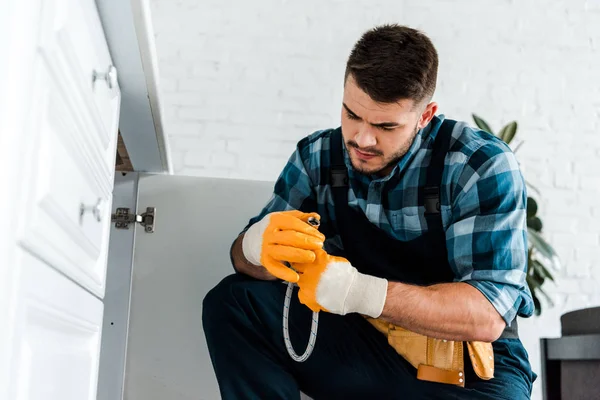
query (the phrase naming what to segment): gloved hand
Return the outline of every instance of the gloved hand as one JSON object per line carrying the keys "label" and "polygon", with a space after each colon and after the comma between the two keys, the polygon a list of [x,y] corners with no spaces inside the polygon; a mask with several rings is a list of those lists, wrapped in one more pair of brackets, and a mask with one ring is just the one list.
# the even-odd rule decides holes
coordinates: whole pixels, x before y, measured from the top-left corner
{"label": "gloved hand", "polygon": [[246,232],[243,238],[242,245],[243,254],[250,263],[263,266],[273,275],[283,280],[291,282],[297,282],[299,277],[295,271],[282,263],[287,262],[310,263],[316,260],[314,250],[322,248],[325,239],[324,235],[308,223],[308,219],[312,217],[320,221],[320,216],[315,213],[305,213],[295,210],[276,212],[268,214],[261,220],[250,227]]}
{"label": "gloved hand", "polygon": [[360,273],[346,258],[328,255],[323,249],[315,250],[316,260],[311,263],[293,263],[292,267],[300,273],[300,277],[297,283],[299,287],[299,300],[313,311],[325,311],[342,315],[354,312],[376,318],[381,315],[387,295],[388,280]]}

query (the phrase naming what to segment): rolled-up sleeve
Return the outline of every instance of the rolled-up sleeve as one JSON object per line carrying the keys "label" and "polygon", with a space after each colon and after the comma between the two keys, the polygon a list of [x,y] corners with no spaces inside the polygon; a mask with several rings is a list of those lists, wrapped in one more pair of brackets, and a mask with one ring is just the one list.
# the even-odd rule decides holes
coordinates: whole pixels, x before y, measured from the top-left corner
{"label": "rolled-up sleeve", "polygon": [[451,222],[447,229],[446,234],[449,262],[455,273],[456,281],[468,283],[479,290],[488,299],[509,326],[517,314],[526,317],[532,315],[534,308],[530,291],[526,283],[527,259],[526,203],[527,195],[525,183],[514,155],[506,146],[493,141],[474,152],[469,158],[458,178],[453,194],[451,214]]}

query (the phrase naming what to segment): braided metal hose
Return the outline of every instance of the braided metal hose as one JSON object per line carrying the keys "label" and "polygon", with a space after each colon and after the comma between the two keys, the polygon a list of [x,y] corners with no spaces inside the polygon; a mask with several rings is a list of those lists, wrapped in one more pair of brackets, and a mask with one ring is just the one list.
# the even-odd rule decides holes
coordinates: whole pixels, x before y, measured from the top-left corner
{"label": "braided metal hose", "polygon": [[289,334],[288,321],[291,298],[293,293],[294,284],[290,282],[287,287],[284,303],[283,316],[283,334],[286,347],[290,356],[294,361],[303,362],[307,360],[313,351],[317,335],[319,312],[313,312],[309,341],[305,352],[300,356],[295,352],[290,339]]}
{"label": "braided metal hose", "polygon": [[[288,323],[291,300],[295,284],[291,282],[288,282],[285,296],[283,312],[283,332],[284,340],[288,353],[293,360],[297,362],[303,362],[307,360],[313,351],[317,336],[319,312],[313,312],[309,341],[308,342],[305,352],[300,356],[296,353],[290,340]],[[312,217],[308,219],[308,223],[316,227],[319,227],[319,220]]]}

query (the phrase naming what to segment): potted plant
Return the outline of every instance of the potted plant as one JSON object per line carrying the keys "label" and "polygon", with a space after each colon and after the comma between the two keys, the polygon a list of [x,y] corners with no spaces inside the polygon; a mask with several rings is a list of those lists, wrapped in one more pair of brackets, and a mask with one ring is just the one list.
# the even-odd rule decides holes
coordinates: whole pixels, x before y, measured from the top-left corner
{"label": "potted plant", "polygon": [[[540,294],[544,296],[550,305],[553,304],[552,300],[542,288],[547,279],[554,281],[554,278],[550,270],[558,271],[560,268],[560,262],[555,250],[542,236],[543,223],[538,214],[538,205],[536,201],[533,197],[527,196],[527,225],[528,247],[528,267],[526,280],[532,295],[535,306],[535,314],[540,316],[541,310],[541,304],[539,298]],[[472,116],[475,123],[479,128],[490,133],[499,138],[508,144],[515,138],[518,126],[517,122],[513,121],[504,126],[496,135],[488,123],[480,117],[474,114]],[[532,185],[526,180],[527,187],[541,197],[540,191]],[[513,152],[516,153],[520,147],[524,143],[523,141],[514,148]]]}

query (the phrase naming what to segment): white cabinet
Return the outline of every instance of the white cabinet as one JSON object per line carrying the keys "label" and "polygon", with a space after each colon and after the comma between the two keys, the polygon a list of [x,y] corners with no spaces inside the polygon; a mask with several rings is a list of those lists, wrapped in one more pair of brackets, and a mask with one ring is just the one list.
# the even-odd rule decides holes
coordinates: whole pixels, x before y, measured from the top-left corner
{"label": "white cabinet", "polygon": [[0,381],[0,399],[38,400],[91,400],[96,398],[110,218],[120,100],[120,91],[94,0],[9,0],[1,12],[8,16],[0,33],[9,38],[0,42],[5,65],[0,76],[0,144],[9,148],[11,155],[0,162],[0,190],[5,199],[0,202]]}
{"label": "white cabinet", "polygon": [[12,366],[9,395],[5,399],[91,400],[96,398],[97,376],[103,309],[103,305],[101,301],[84,290],[61,274],[27,252],[18,252],[17,257],[20,267],[20,278],[15,291],[18,299],[15,303],[14,338],[12,342]]}

